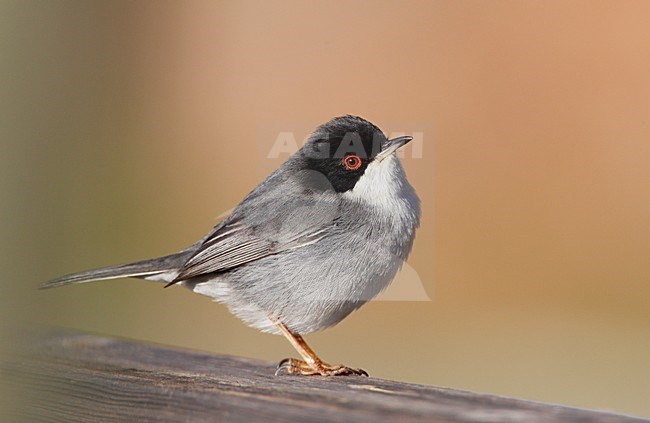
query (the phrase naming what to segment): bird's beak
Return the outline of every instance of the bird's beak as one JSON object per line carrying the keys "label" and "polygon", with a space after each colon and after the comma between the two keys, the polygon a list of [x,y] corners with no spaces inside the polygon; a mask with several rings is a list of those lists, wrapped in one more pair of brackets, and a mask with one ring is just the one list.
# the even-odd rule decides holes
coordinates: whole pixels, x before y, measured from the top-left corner
{"label": "bird's beak", "polygon": [[380,162],[384,159],[409,142],[414,138],[410,136],[403,136],[388,140],[381,145],[381,150],[374,159]]}

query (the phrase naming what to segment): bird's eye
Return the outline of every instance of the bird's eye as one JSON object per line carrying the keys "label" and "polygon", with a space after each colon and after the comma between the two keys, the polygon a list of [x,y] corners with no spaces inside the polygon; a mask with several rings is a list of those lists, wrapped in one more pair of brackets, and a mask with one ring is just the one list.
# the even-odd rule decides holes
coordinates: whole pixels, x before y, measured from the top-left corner
{"label": "bird's eye", "polygon": [[361,158],[359,156],[352,154],[345,156],[343,160],[342,161],[347,170],[356,170],[361,166],[362,162]]}

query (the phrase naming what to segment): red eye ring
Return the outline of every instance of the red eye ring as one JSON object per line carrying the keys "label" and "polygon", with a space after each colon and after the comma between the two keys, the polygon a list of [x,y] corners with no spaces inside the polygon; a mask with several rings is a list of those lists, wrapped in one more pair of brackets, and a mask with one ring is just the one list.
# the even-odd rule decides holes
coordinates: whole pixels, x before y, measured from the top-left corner
{"label": "red eye ring", "polygon": [[343,159],[342,162],[346,168],[346,169],[351,170],[355,170],[359,169],[362,163],[362,161],[360,157],[354,154],[348,154],[350,155],[346,155]]}

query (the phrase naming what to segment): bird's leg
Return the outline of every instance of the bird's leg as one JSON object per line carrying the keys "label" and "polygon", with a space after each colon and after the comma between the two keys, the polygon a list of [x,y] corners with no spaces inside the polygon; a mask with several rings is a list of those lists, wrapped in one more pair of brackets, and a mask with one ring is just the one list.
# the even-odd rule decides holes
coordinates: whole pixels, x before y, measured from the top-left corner
{"label": "bird's leg", "polygon": [[369,376],[364,370],[351,368],[341,365],[331,365],[324,363],[308,345],[301,336],[292,332],[283,323],[274,322],[284,336],[285,336],[298,352],[302,356],[303,360],[291,358],[284,359],[279,363],[276,375],[283,370],[290,374],[313,375],[329,376],[348,375],[358,375]]}

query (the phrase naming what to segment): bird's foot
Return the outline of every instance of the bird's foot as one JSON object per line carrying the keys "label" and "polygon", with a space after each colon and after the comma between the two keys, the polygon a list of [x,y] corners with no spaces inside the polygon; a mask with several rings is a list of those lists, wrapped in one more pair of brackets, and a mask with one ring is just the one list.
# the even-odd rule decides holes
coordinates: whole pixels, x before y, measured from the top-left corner
{"label": "bird's foot", "polygon": [[279,363],[275,374],[278,375],[285,371],[288,374],[298,374],[308,376],[316,375],[325,376],[348,376],[352,375],[357,376],[368,376],[367,372],[361,369],[356,369],[340,365],[331,365],[321,362],[310,364],[302,360],[291,358],[286,358]]}

